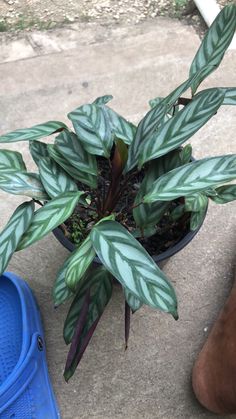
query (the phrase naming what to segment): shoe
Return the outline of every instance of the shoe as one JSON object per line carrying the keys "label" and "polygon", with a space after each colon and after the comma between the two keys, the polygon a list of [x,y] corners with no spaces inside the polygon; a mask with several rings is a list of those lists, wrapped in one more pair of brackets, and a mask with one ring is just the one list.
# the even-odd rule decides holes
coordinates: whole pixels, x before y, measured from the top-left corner
{"label": "shoe", "polygon": [[0,278],[0,419],[60,419],[59,411],[50,380],[47,367],[45,349],[45,344],[43,330],[38,306],[30,288],[26,282],[12,273],[4,273]]}

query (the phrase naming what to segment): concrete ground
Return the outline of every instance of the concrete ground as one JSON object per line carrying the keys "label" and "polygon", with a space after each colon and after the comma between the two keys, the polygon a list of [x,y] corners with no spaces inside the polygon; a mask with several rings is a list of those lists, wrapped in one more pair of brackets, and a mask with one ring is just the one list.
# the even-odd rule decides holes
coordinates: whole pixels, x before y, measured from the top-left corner
{"label": "concrete ground", "polygon": [[[108,419],[117,418],[142,419],[210,418],[214,416],[199,406],[191,390],[191,370],[195,359],[220,308],[223,304],[232,284],[236,244],[236,220],[235,203],[222,206],[211,205],[203,227],[195,239],[183,250],[170,261],[165,270],[174,283],[178,294],[180,319],[177,323],[169,316],[145,307],[133,315],[129,348],[125,353],[123,339],[124,327],[122,291],[117,287],[79,368],[69,384],[65,383],[62,376],[67,350],[62,338],[62,329],[67,306],[54,310],[51,298],[51,289],[57,270],[68,254],[57,241],[52,234],[30,248],[16,254],[11,261],[9,269],[24,277],[32,287],[38,299],[45,325],[49,367],[63,419],[85,418]],[[148,108],[147,103],[150,98],[165,95],[187,77],[189,66],[200,41],[192,29],[178,22],[160,18],[155,21],[128,27],[107,28],[96,25],[72,26],[68,29],[45,33],[33,33],[21,40],[0,45],[0,133],[53,119],[64,120],[66,113],[79,105],[91,101],[101,94],[113,94],[115,98],[112,104],[115,109],[134,121],[138,120]],[[199,157],[235,152],[236,108],[226,106],[193,138],[194,156]],[[205,86],[222,85],[235,86],[236,51],[230,51],[225,58],[221,68],[210,77]],[[22,198],[0,192],[1,224],[1,228]],[[12,145],[3,144],[1,148],[13,148],[23,152],[28,162],[27,143],[17,143]],[[33,164],[29,162],[29,167],[33,170]]]}

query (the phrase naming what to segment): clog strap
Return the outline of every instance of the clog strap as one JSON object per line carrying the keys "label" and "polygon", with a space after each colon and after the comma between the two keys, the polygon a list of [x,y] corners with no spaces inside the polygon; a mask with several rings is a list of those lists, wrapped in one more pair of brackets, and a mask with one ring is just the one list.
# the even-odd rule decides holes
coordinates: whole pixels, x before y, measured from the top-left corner
{"label": "clog strap", "polygon": [[37,371],[40,358],[43,354],[43,350],[39,344],[41,342],[39,334],[35,333],[32,337],[31,344],[29,350],[25,359],[20,366],[17,371],[13,374],[11,379],[6,381],[6,385],[2,384],[0,387],[0,414],[9,406],[23,393],[26,388],[30,383],[35,375]]}

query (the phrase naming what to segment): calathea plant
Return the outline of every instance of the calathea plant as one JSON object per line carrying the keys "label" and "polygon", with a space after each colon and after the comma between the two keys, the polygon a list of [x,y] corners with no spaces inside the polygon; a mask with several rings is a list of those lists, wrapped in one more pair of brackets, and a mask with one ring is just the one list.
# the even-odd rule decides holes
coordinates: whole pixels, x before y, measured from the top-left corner
{"label": "calathea plant", "polygon": [[[130,309],[134,312],[144,304],[171,314],[177,320],[177,300],[173,286],[153,260],[152,243],[158,243],[159,232],[163,227],[166,241],[174,242],[169,236],[170,225],[194,230],[202,223],[209,198],[218,204],[236,199],[236,185],[229,183],[236,178],[236,155],[225,155],[193,161],[191,145],[182,145],[214,116],[222,105],[236,105],[236,88],[230,87],[211,88],[197,92],[202,81],[218,67],[235,33],[236,21],[236,5],[230,5],[223,9],[209,30],[193,60],[187,80],[165,97],[152,100],[150,109],[137,126],[129,122],[107,105],[113,96],[98,97],[94,102],[79,107],[67,115],[73,126],[73,130],[62,122],[49,122],[9,133],[0,137],[0,143],[28,141],[31,154],[38,168],[38,173],[29,173],[19,151],[0,149],[0,188],[7,193],[31,197],[16,209],[0,236],[0,272],[4,271],[13,253],[22,250],[36,242],[59,226],[75,244],[75,249],[60,269],[53,288],[53,297],[56,307],[69,299],[73,299],[64,326],[64,339],[67,344],[71,344],[65,370],[66,381],[72,376],[87,346],[102,313],[111,296],[114,277],[122,285],[126,302],[126,340],[128,336]],[[40,140],[55,133],[54,141],[48,145]],[[191,96],[182,95],[191,88]],[[95,257],[99,258],[100,264],[94,264]],[[35,204],[40,206],[35,212]]]}

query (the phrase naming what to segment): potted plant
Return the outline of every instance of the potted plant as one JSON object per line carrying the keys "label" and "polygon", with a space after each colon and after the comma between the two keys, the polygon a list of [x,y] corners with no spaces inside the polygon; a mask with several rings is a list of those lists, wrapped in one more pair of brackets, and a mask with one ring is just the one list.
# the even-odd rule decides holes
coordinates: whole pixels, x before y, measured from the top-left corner
{"label": "potted plant", "polygon": [[[131,309],[133,313],[145,304],[171,314],[177,320],[177,300],[173,286],[155,262],[172,254],[188,242],[203,222],[207,208],[209,198],[217,203],[225,203],[236,199],[236,185],[226,184],[236,178],[236,155],[217,156],[193,161],[191,145],[182,145],[216,114],[221,105],[236,105],[236,88],[222,87],[197,91],[202,81],[218,67],[234,35],[236,26],[236,5],[230,5],[223,9],[207,33],[191,65],[188,79],[167,96],[150,101],[151,108],[136,126],[115,112],[108,104],[112,96],[99,97],[94,102],[79,107],[67,115],[73,126],[73,130],[62,122],[53,121],[9,133],[0,137],[0,144],[28,140],[31,154],[38,168],[38,173],[28,173],[20,152],[1,149],[0,154],[0,188],[7,193],[23,195],[31,198],[16,209],[0,236],[0,272],[4,271],[13,253],[29,246],[59,227],[55,234],[73,251],[58,273],[53,290],[53,297],[56,307],[69,299],[73,299],[64,327],[64,339],[67,344],[71,344],[65,369],[66,381],[72,376],[87,346],[101,315],[111,296],[113,277],[122,285],[126,303],[126,339],[127,341]],[[54,143],[48,144],[37,140],[56,133]],[[182,95],[190,88],[192,93],[188,97]],[[41,206],[34,212],[35,204]],[[158,259],[155,255],[165,252]]]}

